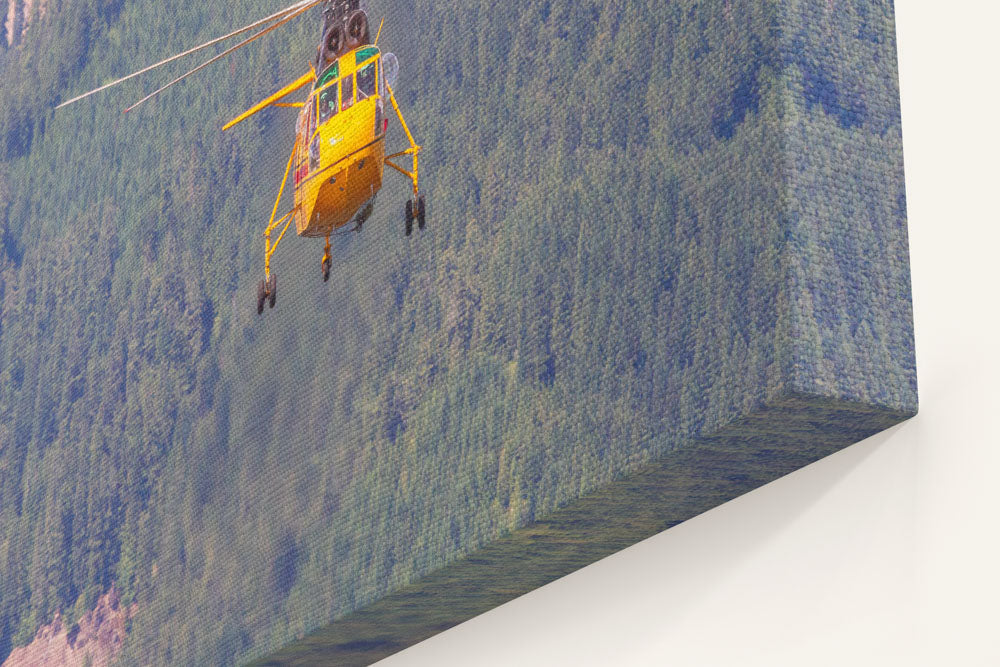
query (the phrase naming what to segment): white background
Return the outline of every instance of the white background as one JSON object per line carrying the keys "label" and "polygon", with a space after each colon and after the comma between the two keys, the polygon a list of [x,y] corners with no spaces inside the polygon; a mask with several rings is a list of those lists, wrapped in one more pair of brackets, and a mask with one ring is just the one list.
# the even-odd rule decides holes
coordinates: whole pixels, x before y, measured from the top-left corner
{"label": "white background", "polygon": [[379,667],[447,667],[491,665],[741,665],[1000,665],[1000,434],[995,409],[1000,403],[1000,358],[997,332],[1000,304],[1000,146],[998,142],[1000,67],[1000,11],[993,2],[899,0],[896,5],[920,405],[920,414],[912,420],[737,499],[383,661]]}

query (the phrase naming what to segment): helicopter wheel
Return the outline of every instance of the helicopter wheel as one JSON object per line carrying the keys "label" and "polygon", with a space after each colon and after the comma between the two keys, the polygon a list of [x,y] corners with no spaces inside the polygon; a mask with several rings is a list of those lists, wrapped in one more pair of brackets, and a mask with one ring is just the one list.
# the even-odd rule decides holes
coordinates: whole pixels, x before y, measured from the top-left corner
{"label": "helicopter wheel", "polygon": [[266,290],[265,281],[261,280],[258,284],[257,289],[257,311],[258,315],[262,314],[264,308],[264,304],[266,296]]}
{"label": "helicopter wheel", "polygon": [[417,221],[418,227],[422,231],[425,227],[425,200],[422,194],[420,195],[417,200],[415,216]]}
{"label": "helicopter wheel", "polygon": [[323,280],[326,283],[329,279],[331,268],[332,262],[329,257],[325,257],[322,261],[321,267]]}
{"label": "helicopter wheel", "polygon": [[405,229],[406,236],[410,236],[412,234],[414,218],[413,202],[411,200],[407,200],[404,207]]}
{"label": "helicopter wheel", "polygon": [[272,273],[268,281],[268,287],[267,292],[269,300],[268,304],[270,308],[274,308],[276,301],[276,275]]}

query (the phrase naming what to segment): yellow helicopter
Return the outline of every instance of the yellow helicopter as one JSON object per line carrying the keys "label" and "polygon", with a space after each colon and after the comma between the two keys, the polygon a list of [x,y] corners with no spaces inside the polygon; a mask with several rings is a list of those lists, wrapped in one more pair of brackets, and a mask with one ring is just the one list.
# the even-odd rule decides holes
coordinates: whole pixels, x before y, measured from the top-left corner
{"label": "yellow helicopter", "polygon": [[[352,220],[357,231],[372,213],[375,197],[381,188],[384,165],[388,165],[411,179],[413,196],[404,205],[405,234],[409,237],[415,224],[422,231],[425,226],[425,199],[419,192],[418,157],[422,147],[415,142],[391,90],[398,71],[398,61],[392,53],[383,54],[377,46],[384,19],[372,43],[366,11],[359,8],[359,0],[302,0],[261,20],[149,66],[58,105],[59,108],[222,41],[256,30],[253,34],[126,108],[126,113],[180,81],[318,5],[323,5],[323,36],[310,71],[226,124],[223,131],[270,106],[300,108],[296,129],[296,137],[268,225],[264,229],[265,246],[264,279],[257,284],[256,304],[259,315],[267,302],[272,309],[276,301],[276,278],[271,269],[271,257],[294,219],[298,236],[326,238],[321,268],[323,280],[329,280],[332,262],[329,236]],[[408,140],[408,149],[386,156],[385,141],[389,123],[386,101],[393,107]],[[289,175],[293,173],[294,207],[279,218],[278,211]],[[288,95],[312,84],[309,94],[304,102],[280,102]],[[405,169],[392,160],[412,155],[412,170]]]}

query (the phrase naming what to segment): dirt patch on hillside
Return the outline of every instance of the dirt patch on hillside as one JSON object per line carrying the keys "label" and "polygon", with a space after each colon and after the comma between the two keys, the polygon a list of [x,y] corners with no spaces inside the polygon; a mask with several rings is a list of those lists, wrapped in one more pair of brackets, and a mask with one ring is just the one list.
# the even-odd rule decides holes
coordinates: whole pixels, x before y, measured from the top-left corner
{"label": "dirt patch on hillside", "polygon": [[0,32],[5,38],[8,46],[16,46],[20,44],[32,21],[43,18],[46,14],[47,8],[47,0],[8,0],[6,17],[0,16]]}
{"label": "dirt patch on hillside", "polygon": [[117,657],[126,635],[126,622],[136,613],[137,605],[133,604],[127,608],[122,605],[117,591],[113,588],[99,599],[94,609],[88,612],[71,627],[66,627],[58,611],[51,623],[40,628],[30,644],[13,650],[1,667],[74,667],[106,667]]}

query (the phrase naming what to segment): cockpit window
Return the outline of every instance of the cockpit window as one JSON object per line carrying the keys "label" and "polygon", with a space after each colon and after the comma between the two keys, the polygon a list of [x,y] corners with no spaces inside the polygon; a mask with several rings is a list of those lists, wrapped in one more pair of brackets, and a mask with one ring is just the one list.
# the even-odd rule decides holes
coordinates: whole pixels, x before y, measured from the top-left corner
{"label": "cockpit window", "polygon": [[367,48],[359,49],[356,53],[356,64],[361,64],[366,60],[380,53],[378,47],[365,47]]}
{"label": "cockpit window", "polygon": [[359,101],[375,95],[376,79],[375,74],[376,64],[373,62],[357,71],[357,77],[358,99]]}
{"label": "cockpit window", "polygon": [[351,107],[354,101],[354,77],[348,74],[342,81],[341,110],[345,110]]}
{"label": "cockpit window", "polygon": [[321,124],[325,122],[339,111],[338,100],[338,83],[335,82],[328,87],[322,90],[319,95],[319,115]]}
{"label": "cockpit window", "polygon": [[339,69],[339,62],[335,62],[327,68],[318,79],[316,84],[313,88],[317,89],[322,88],[326,83],[338,77]]}

